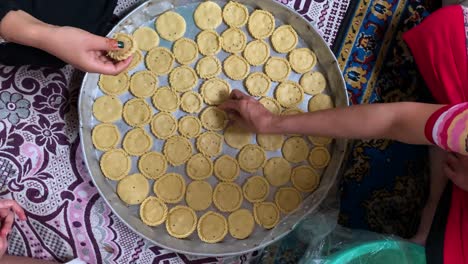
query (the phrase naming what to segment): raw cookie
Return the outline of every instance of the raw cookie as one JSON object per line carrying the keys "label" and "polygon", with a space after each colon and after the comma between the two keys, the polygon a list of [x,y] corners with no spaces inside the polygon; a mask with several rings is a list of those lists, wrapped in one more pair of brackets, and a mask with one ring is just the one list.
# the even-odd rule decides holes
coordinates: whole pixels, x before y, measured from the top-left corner
{"label": "raw cookie", "polygon": [[141,51],[138,50],[134,52],[132,60],[128,67],[125,69],[128,71],[130,71],[137,67],[142,61],[143,60],[143,56]]}
{"label": "raw cookie", "polygon": [[166,229],[169,234],[170,235],[176,238],[185,238],[189,236],[193,233],[196,228],[197,224],[197,216],[194,210],[189,207],[180,205],[176,206],[169,211],[166,221]]}
{"label": "raw cookie", "polygon": [[220,155],[222,151],[223,147],[223,136],[219,134],[214,132],[209,131],[202,134],[198,137],[196,142],[197,146],[197,149],[202,153],[210,157],[212,157]]}
{"label": "raw cookie", "polygon": [[114,149],[104,153],[101,157],[100,162],[100,166],[104,176],[112,180],[119,180],[128,175],[130,171],[131,167],[131,160],[127,153],[121,149]]}
{"label": "raw cookie", "polygon": [[330,96],[323,94],[318,94],[314,96],[309,100],[308,107],[309,112],[313,112],[315,111],[329,109],[334,107],[334,104]]}
{"label": "raw cookie", "polygon": [[179,118],[178,128],[181,135],[188,138],[195,138],[201,133],[202,129],[202,125],[200,121],[197,117],[191,116],[185,116],[180,119]]}
{"label": "raw cookie", "polygon": [[149,51],[146,56],[145,61],[147,68],[153,72],[158,75],[164,75],[170,72],[173,66],[175,59],[174,55],[166,48],[160,47],[156,47]]}
{"label": "raw cookie", "polygon": [[97,125],[93,128],[92,133],[92,137],[93,145],[94,145],[96,149],[103,151],[107,151],[113,148],[115,148],[120,140],[120,134],[119,129],[113,124],[105,123]]}
{"label": "raw cookie", "polygon": [[155,181],[153,188],[154,193],[162,200],[167,203],[171,203],[172,204],[177,203],[181,201],[185,194],[185,190],[186,186],[184,178],[180,174],[174,173],[167,173]]}
{"label": "raw cookie", "polygon": [[210,177],[213,171],[213,165],[212,161],[203,154],[199,153],[194,155],[188,160],[186,168],[187,175],[194,180],[202,180],[207,178]]}
{"label": "raw cookie", "polygon": [[154,104],[155,108],[163,112],[173,112],[177,110],[180,104],[180,98],[178,94],[174,90],[167,86],[165,86],[157,89],[152,98],[153,106]]}
{"label": "raw cookie", "polygon": [[259,101],[261,104],[271,112],[275,114],[280,114],[281,112],[281,107],[280,105],[275,99],[267,97],[264,97],[259,100]]}
{"label": "raw cookie", "polygon": [[279,157],[273,157],[267,161],[264,167],[264,173],[265,177],[272,186],[281,186],[287,183],[290,179],[291,171],[292,171],[291,167],[289,163],[286,159]]}
{"label": "raw cookie", "polygon": [[229,215],[228,220],[228,226],[229,232],[231,236],[237,239],[244,239],[250,236],[254,229],[255,225],[254,217],[250,211],[246,209],[239,209]]}
{"label": "raw cookie", "polygon": [[181,64],[185,65],[190,64],[195,61],[195,60],[198,56],[198,47],[196,43],[192,40],[187,38],[181,38],[174,43],[173,48],[173,53],[175,57],[176,60]]}
{"label": "raw cookie", "polygon": [[123,111],[123,118],[127,124],[133,127],[138,127],[146,124],[151,120],[152,111],[150,107],[144,99],[139,99],[135,98],[128,101],[124,104]]}
{"label": "raw cookie", "polygon": [[224,71],[229,78],[233,80],[242,80],[249,74],[250,68],[249,64],[247,62],[243,57],[236,55],[231,55],[223,62]]}
{"label": "raw cookie", "polygon": [[172,88],[176,90],[178,92],[185,92],[190,90],[195,87],[198,81],[198,78],[196,73],[193,69],[193,68],[186,66],[181,66],[172,70],[169,76],[169,84],[170,82]]}
{"label": "raw cookie", "polygon": [[311,143],[317,146],[323,146],[327,145],[331,143],[333,139],[328,137],[320,137],[308,136],[309,141],[311,141]]}
{"label": "raw cookie", "polygon": [[118,195],[122,201],[129,205],[134,205],[142,203],[148,195],[149,191],[149,184],[147,179],[141,174],[133,174],[128,176],[127,176],[120,180],[117,185],[116,190]]}
{"label": "raw cookie", "polygon": [[136,156],[140,156],[149,151],[153,145],[153,141],[151,136],[147,134],[145,130],[141,128],[135,128],[129,131],[128,131],[123,140],[123,147],[126,152],[131,155]]}
{"label": "raw cookie", "polygon": [[283,115],[295,115],[299,114],[304,113],[301,109],[297,108],[290,108],[285,110],[280,114]]}
{"label": "raw cookie", "polygon": [[315,71],[317,72],[308,72],[303,75],[300,80],[300,83],[306,93],[313,95],[321,93],[326,87],[326,80],[322,73]]}
{"label": "raw cookie", "polygon": [[275,20],[272,14],[266,11],[262,10],[255,10],[250,16],[247,27],[252,36],[256,39],[262,39],[266,38],[272,34],[274,29],[275,29]]}
{"label": "raw cookie", "polygon": [[177,128],[177,121],[173,115],[169,113],[161,112],[157,114],[152,118],[150,126],[151,126],[151,130],[156,137],[160,139],[166,139],[172,136],[176,132]]}
{"label": "raw cookie", "polygon": [[214,173],[215,175],[220,181],[231,182],[235,181],[238,177],[240,172],[239,164],[238,164],[237,160],[228,155],[223,155],[216,160],[214,164]]}
{"label": "raw cookie", "polygon": [[280,218],[280,214],[278,208],[274,203],[270,202],[260,202],[262,203],[258,203],[254,204],[253,212],[254,214],[254,218],[258,225],[259,225],[267,229],[270,229],[274,227],[278,224]]}
{"label": "raw cookie", "polygon": [[211,105],[218,105],[222,103],[228,99],[230,94],[231,89],[229,83],[222,79],[218,78],[213,78],[205,81],[202,85],[200,89],[203,98],[206,104]]}
{"label": "raw cookie", "polygon": [[248,62],[250,64],[253,66],[258,66],[263,64],[267,61],[270,56],[270,48],[268,44],[264,41],[262,40],[256,40],[249,42],[246,46],[244,50],[244,57]]}
{"label": "raw cookie", "polygon": [[197,26],[202,30],[211,29],[216,29],[222,22],[222,11],[220,6],[214,2],[210,1],[207,1],[202,3],[195,9],[194,14],[194,21]]}
{"label": "raw cookie", "polygon": [[192,156],[192,151],[193,151],[191,143],[189,140],[181,136],[174,136],[165,141],[163,152],[168,162],[174,166],[182,165],[184,163]]}
{"label": "raw cookie", "polygon": [[222,44],[222,40],[220,36],[218,35],[216,31],[210,30],[204,30],[197,35],[197,40],[198,46],[200,53],[206,56],[212,55],[216,55],[221,49]]}
{"label": "raw cookie", "polygon": [[133,74],[130,80],[130,92],[136,97],[143,98],[148,97],[154,94],[158,85],[158,81],[157,77],[153,72],[149,71],[140,71],[134,74]]}
{"label": "raw cookie", "polygon": [[172,11],[168,11],[159,16],[156,20],[155,26],[161,38],[165,39],[169,41],[174,41],[180,38],[185,34],[186,28],[186,23],[183,17],[177,13]]}
{"label": "raw cookie", "polygon": [[165,203],[161,199],[151,196],[146,198],[140,206],[140,218],[146,225],[151,226],[157,226],[161,224],[166,220],[168,209]]}
{"label": "raw cookie", "polygon": [[288,80],[283,82],[278,85],[275,91],[275,95],[276,99],[280,104],[282,106],[287,108],[294,107],[301,103],[304,97],[304,92],[302,88],[298,83],[291,81]]}
{"label": "raw cookie", "polygon": [[289,53],[289,56],[288,56],[291,67],[295,72],[300,73],[305,73],[311,70],[315,65],[317,61],[316,56],[314,52],[307,48],[298,48],[300,49],[296,49]]}
{"label": "raw cookie", "polygon": [[271,37],[271,42],[274,49],[279,53],[287,53],[293,50],[296,46],[298,42],[298,36],[295,30],[289,25],[285,25],[278,27],[273,33]]}
{"label": "raw cookie", "polygon": [[330,160],[330,154],[326,147],[314,147],[311,151],[308,158],[309,162],[313,168],[319,169],[324,168],[327,166]]}
{"label": "raw cookie", "polygon": [[281,148],[283,144],[284,140],[284,136],[279,134],[257,134],[257,143],[267,151],[275,151]]}
{"label": "raw cookie", "polygon": [[127,91],[129,87],[129,77],[127,73],[123,72],[115,76],[111,75],[105,75],[101,74],[99,80],[98,84],[101,89],[105,94],[113,96],[117,96]]}
{"label": "raw cookie", "polygon": [[152,28],[146,27],[141,27],[134,31],[133,36],[136,42],[139,49],[146,51],[148,51],[155,47],[159,45],[160,40],[158,35]]}
{"label": "raw cookie", "polygon": [[253,203],[262,202],[268,197],[269,193],[269,185],[265,177],[261,176],[252,176],[247,179],[243,186],[243,192],[244,196],[249,202]]}
{"label": "raw cookie", "polygon": [[225,22],[228,26],[235,27],[240,27],[244,26],[247,22],[248,21],[249,13],[247,7],[241,4],[236,2],[231,1],[225,5],[223,11],[223,18]]}
{"label": "raw cookie", "polygon": [[203,100],[201,96],[196,92],[191,91],[184,93],[181,98],[181,109],[186,112],[189,113],[196,113],[200,111],[202,107]]}
{"label": "raw cookie", "polygon": [[117,97],[104,95],[95,100],[93,107],[93,114],[95,118],[99,121],[104,122],[114,122],[120,120],[122,115],[122,111],[123,107],[121,102]]}
{"label": "raw cookie", "polygon": [[241,168],[245,171],[253,173],[263,166],[266,160],[266,154],[264,150],[258,146],[253,144],[249,144],[245,146],[244,146],[238,155],[238,159],[240,167]]}
{"label": "raw cookie", "polygon": [[117,41],[120,41],[124,43],[124,47],[114,50],[108,51],[107,55],[113,59],[118,61],[122,61],[126,59],[132,55],[137,49],[137,44],[133,37],[127,34],[121,33],[116,33],[113,38]]}
{"label": "raw cookie", "polygon": [[290,137],[292,138],[287,139],[283,145],[282,150],[282,151],[284,158],[290,162],[294,163],[298,163],[303,161],[307,159],[308,151],[309,153],[309,148],[307,144],[303,138],[301,137]]}
{"label": "raw cookie", "polygon": [[290,74],[291,68],[289,63],[286,59],[278,57],[271,57],[266,63],[264,68],[265,72],[272,81],[280,82],[286,80]]}
{"label": "raw cookie", "polygon": [[302,201],[302,199],[301,195],[295,188],[291,187],[282,187],[284,188],[279,188],[275,194],[275,202],[278,207],[280,211],[286,214],[290,213],[297,209],[300,205]]}
{"label": "raw cookie", "polygon": [[271,84],[271,82],[268,76],[261,72],[256,72],[252,73],[246,78],[245,83],[246,90],[253,96],[264,96],[269,91]]}
{"label": "raw cookie", "polygon": [[138,168],[141,173],[146,177],[150,179],[156,179],[160,177],[165,173],[166,173],[167,167],[167,162],[165,156],[158,152],[149,152],[140,157],[140,158],[138,162]]}
{"label": "raw cookie", "polygon": [[312,167],[306,165],[302,165],[293,169],[291,176],[291,181],[294,187],[303,192],[311,192],[315,190],[318,186],[320,180],[320,176],[317,173]]}
{"label": "raw cookie", "polygon": [[200,120],[204,128],[208,130],[215,131],[219,131],[224,129],[228,121],[228,118],[226,112],[216,107],[207,107],[202,113],[200,116]]}
{"label": "raw cookie", "polygon": [[215,77],[221,73],[221,63],[217,57],[213,56],[206,56],[201,59],[197,62],[196,69],[197,72],[200,77],[201,78],[205,79],[209,79]]}
{"label": "raw cookie", "polygon": [[251,133],[248,131],[236,125],[232,125],[228,127],[227,127],[224,132],[224,137],[226,144],[233,148],[237,149],[241,149],[246,145],[251,143]]}
{"label": "raw cookie", "polygon": [[227,221],[224,216],[218,213],[211,211],[206,212],[199,220],[197,227],[198,235],[200,239],[204,242],[209,243],[216,243],[222,241],[227,234],[228,230],[228,226]]}
{"label": "raw cookie", "polygon": [[243,201],[242,192],[241,188],[236,183],[226,182],[218,183],[214,190],[213,195],[213,202],[218,209],[222,212],[232,212],[239,209]]}
{"label": "raw cookie", "polygon": [[243,31],[237,28],[228,28],[228,29],[224,31],[221,35],[222,41],[222,47],[226,52],[233,53],[239,53],[243,51],[246,46],[247,38]]}
{"label": "raw cookie", "polygon": [[187,205],[196,211],[202,211],[208,209],[212,202],[212,196],[213,190],[211,186],[208,182],[204,181],[200,181],[192,181],[187,187],[185,200],[186,200]]}

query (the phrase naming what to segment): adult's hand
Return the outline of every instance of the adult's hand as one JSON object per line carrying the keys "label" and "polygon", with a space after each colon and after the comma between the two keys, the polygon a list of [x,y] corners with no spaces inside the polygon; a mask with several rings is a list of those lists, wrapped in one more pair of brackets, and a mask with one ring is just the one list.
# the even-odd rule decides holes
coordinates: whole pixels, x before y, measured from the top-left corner
{"label": "adult's hand", "polygon": [[26,220],[26,216],[24,211],[16,201],[12,200],[0,200],[0,220],[1,224],[0,233],[0,259],[2,258],[6,251],[8,247],[8,243],[7,238],[11,230],[14,220],[15,213],[22,221]]}
{"label": "adult's hand", "polygon": [[449,153],[444,168],[444,172],[447,177],[456,185],[463,190],[468,191],[468,156],[463,155],[456,153]]}

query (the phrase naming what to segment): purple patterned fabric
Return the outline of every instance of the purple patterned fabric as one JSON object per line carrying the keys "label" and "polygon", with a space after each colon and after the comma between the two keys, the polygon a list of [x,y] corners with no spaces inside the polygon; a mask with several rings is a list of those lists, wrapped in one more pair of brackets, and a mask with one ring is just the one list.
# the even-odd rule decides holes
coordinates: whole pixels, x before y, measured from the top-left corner
{"label": "purple patterned fabric", "polygon": [[[23,222],[16,221],[9,237],[9,254],[17,255],[64,262],[78,257],[89,263],[246,263],[253,255],[240,256],[221,259],[206,257],[193,257],[175,253],[153,245],[130,230],[116,217],[97,192],[85,167],[79,143],[78,127],[77,102],[82,75],[69,66],[56,70],[26,66],[20,67],[8,67],[0,65],[0,198],[14,199],[25,209],[28,220]],[[335,0],[329,1],[313,0],[277,0],[298,10],[319,28],[329,44],[333,42],[339,24],[348,5],[348,1]],[[118,11],[122,13],[122,5],[131,6],[135,1],[119,1]]]}

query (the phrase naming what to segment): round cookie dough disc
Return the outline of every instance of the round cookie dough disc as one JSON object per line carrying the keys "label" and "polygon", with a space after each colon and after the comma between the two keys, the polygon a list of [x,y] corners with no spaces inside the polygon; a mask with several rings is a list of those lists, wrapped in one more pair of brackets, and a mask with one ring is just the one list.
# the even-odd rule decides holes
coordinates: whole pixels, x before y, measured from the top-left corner
{"label": "round cookie dough disc", "polygon": [[202,180],[207,178],[210,177],[213,172],[213,164],[211,160],[201,153],[197,153],[199,154],[194,155],[188,160],[186,168],[187,175],[194,180]]}
{"label": "round cookie dough disc", "polygon": [[158,34],[152,29],[148,27],[139,27],[133,34],[133,36],[136,42],[139,49],[146,51],[148,51],[155,47],[159,45],[159,41],[160,41]]}
{"label": "round cookie dough disc", "polygon": [[219,5],[211,1],[207,1],[202,3],[198,6],[194,12],[194,21],[197,26],[202,30],[211,29],[216,29],[222,22],[222,11]]}
{"label": "round cookie dough disc", "polygon": [[231,236],[237,239],[245,239],[251,235],[255,227],[255,223],[254,218],[252,214],[249,210],[245,209],[239,209],[229,215],[228,220],[228,228]]}
{"label": "round cookie dough disc", "polygon": [[330,144],[333,140],[332,138],[324,137],[320,137],[308,136],[309,141],[313,144],[317,146],[324,146]]}
{"label": "round cookie dough disc", "polygon": [[179,238],[185,238],[189,236],[193,233],[196,228],[197,224],[197,216],[194,210],[189,207],[185,206],[176,206],[169,211],[166,221],[166,229],[169,234],[174,237]]}
{"label": "round cookie dough disc", "polygon": [[138,66],[142,61],[143,60],[143,56],[141,51],[137,50],[133,55],[132,61],[126,69],[128,71],[132,70]]}
{"label": "round cookie dough disc", "polygon": [[127,73],[123,72],[115,76],[111,75],[100,75],[99,82],[99,86],[104,93],[108,95],[115,96],[117,96],[127,91],[129,87],[129,77]]}
{"label": "round cookie dough disc", "polygon": [[192,146],[189,140],[181,136],[174,136],[165,141],[163,152],[166,157],[167,161],[174,166],[179,166],[186,162],[191,156],[193,151]]}
{"label": "round cookie dough disc", "polygon": [[245,171],[253,173],[254,172],[255,172],[263,166],[266,160],[266,154],[264,150],[258,146],[256,145],[251,144],[244,146],[238,155],[238,159],[240,167],[241,168]]}
{"label": "round cookie dough disc", "polygon": [[220,181],[231,182],[235,181],[238,178],[240,171],[239,165],[236,159],[232,158],[232,157],[227,155],[223,155],[216,160],[214,164],[214,173],[216,176]]}
{"label": "round cookie dough disc", "polygon": [[309,153],[309,148],[307,144],[303,138],[301,137],[290,137],[292,138],[287,139],[283,145],[282,150],[282,151],[284,158],[290,162],[294,163],[298,163],[303,161],[307,159],[308,151]]}
{"label": "round cookie dough disc", "polygon": [[202,153],[210,157],[214,157],[220,155],[222,151],[223,147],[223,136],[217,133],[209,131],[202,134],[198,137],[196,142],[197,146],[197,149]]}
{"label": "round cookie dough disc", "polygon": [[333,102],[330,96],[323,94],[318,94],[314,96],[309,100],[308,107],[309,112],[313,112],[315,111],[329,109],[334,107],[334,106]]}
{"label": "round cookie dough disc", "polygon": [[244,26],[247,22],[248,21],[249,13],[247,7],[239,3],[231,1],[224,6],[223,13],[223,18],[226,24],[232,27],[240,27]]}
{"label": "round cookie dough disc", "polygon": [[233,53],[238,53],[242,52],[245,48],[246,46],[247,38],[243,31],[237,28],[228,28],[228,29],[224,31],[221,35],[222,41],[222,47],[226,52]]}
{"label": "round cookie dough disc", "polygon": [[136,156],[140,156],[147,152],[152,148],[153,142],[152,137],[145,132],[146,131],[141,128],[136,128],[129,131],[128,131],[123,140],[123,147],[126,152],[131,155]]}
{"label": "round cookie dough disc", "polygon": [[310,50],[311,49],[305,48],[298,48],[300,49],[296,49],[289,53],[289,56],[288,56],[291,67],[295,72],[300,73],[305,73],[311,70],[315,65],[317,61],[315,53]]}
{"label": "round cookie dough disc", "polygon": [[173,112],[177,110],[180,104],[180,99],[178,93],[177,93],[172,89],[166,86],[165,87],[161,87],[157,89],[152,98],[153,106],[154,104],[155,108],[163,112]]}
{"label": "round cookie dough disc", "polygon": [[264,96],[269,91],[271,84],[271,82],[268,76],[261,72],[255,72],[251,74],[250,74],[245,81],[245,86],[248,92],[253,96]]}
{"label": "round cookie dough disc", "polygon": [[216,31],[210,30],[204,30],[197,35],[197,41],[200,53],[206,56],[212,55],[216,55],[221,49],[222,44],[222,40],[220,36],[218,35]]}
{"label": "round cookie dough disc", "polygon": [[308,72],[303,75],[300,80],[300,83],[306,93],[313,95],[321,93],[326,87],[326,80],[322,73],[318,72]]}
{"label": "round cookie dough disc", "polygon": [[225,182],[220,182],[215,188],[213,194],[213,201],[216,207],[222,212],[232,212],[239,209],[241,205],[243,200],[241,188],[235,183]]}
{"label": "round cookie dough disc", "polygon": [[132,174],[120,180],[117,185],[116,189],[118,195],[122,201],[129,205],[134,205],[142,203],[148,195],[149,191],[149,184],[147,179],[141,174]]}
{"label": "round cookie dough disc", "polygon": [[213,78],[205,81],[202,85],[200,89],[203,98],[206,104],[211,105],[218,105],[222,103],[228,99],[230,94],[231,89],[229,83],[222,79],[218,78]]}
{"label": "round cookie dough disc", "polygon": [[224,132],[224,137],[226,144],[233,148],[240,149],[241,149],[246,145],[251,143],[251,133],[248,131],[236,125],[232,125],[228,127],[227,127]]}
{"label": "round cookie dough disc", "polygon": [[268,44],[264,41],[262,40],[256,40],[249,42],[246,46],[243,53],[245,58],[248,62],[250,64],[253,66],[258,66],[263,64],[267,61],[270,56],[270,48]]}
{"label": "round cookie dough disc", "polygon": [[181,201],[184,196],[186,186],[185,181],[182,176],[176,173],[169,173],[164,175],[155,181],[153,188],[154,193],[162,200],[167,203],[177,203]]}
{"label": "round cookie dough disc", "polygon": [[278,57],[271,57],[266,63],[264,68],[265,72],[272,81],[280,82],[286,80],[290,74],[291,68],[289,63],[286,59]]}
{"label": "round cookie dough disc", "polygon": [[273,47],[277,52],[282,53],[287,53],[293,50],[297,45],[298,41],[298,37],[296,31],[289,25],[284,25],[279,27],[273,32],[273,33],[271,37],[271,42]]}
{"label": "round cookie dough disc", "polygon": [[217,57],[213,56],[206,56],[199,60],[196,66],[196,70],[199,76],[204,79],[209,79],[215,77],[221,73],[221,63]]}
{"label": "round cookie dough disc", "polygon": [[191,91],[184,93],[181,98],[181,109],[186,112],[189,113],[196,113],[200,111],[202,107],[203,100],[201,96],[198,93]]}
{"label": "round cookie dough disc", "polygon": [[282,110],[280,105],[275,99],[267,97],[264,97],[259,100],[259,101],[261,104],[271,112],[275,114],[280,114]]}
{"label": "round cookie dough disc", "polygon": [[141,71],[136,73],[131,77],[130,82],[130,91],[135,97],[144,98],[148,97],[154,94],[158,85],[158,81],[157,77],[153,72],[149,71]]}
{"label": "round cookie dough disc", "polygon": [[295,115],[299,114],[304,113],[301,109],[297,108],[290,108],[285,110],[280,114],[285,115]]}
{"label": "round cookie dough disc", "polygon": [[156,47],[149,51],[147,55],[146,56],[145,61],[147,68],[157,75],[164,75],[170,72],[173,66],[175,59],[173,54],[166,48],[160,47]]}
{"label": "round cookie dough disc", "polygon": [[261,202],[263,203],[258,203],[254,204],[254,208],[253,210],[254,214],[254,218],[258,225],[259,225],[267,229],[270,229],[274,227],[278,224],[280,218],[280,214],[278,208],[274,203],[270,202]]}
{"label": "round cookie dough disc", "polygon": [[279,188],[275,194],[275,202],[278,207],[280,211],[286,214],[290,213],[297,209],[300,205],[302,201],[302,199],[301,195],[295,188],[289,187],[282,187],[284,188]]}
{"label": "round cookie dough disc", "polygon": [[294,187],[303,192],[311,192],[315,190],[318,186],[320,180],[320,176],[317,173],[312,167],[304,165],[302,165],[293,169],[291,177],[291,181]]}
{"label": "round cookie dough disc", "polygon": [[170,74],[169,79],[169,83],[170,83],[172,88],[173,88],[178,92],[185,92],[190,90],[195,87],[198,81],[198,78],[196,73],[193,69],[193,68],[186,66],[182,66],[175,68]]}
{"label": "round cookie dough disc", "polygon": [[291,171],[291,167],[289,163],[286,159],[278,157],[273,157],[266,162],[264,169],[264,173],[265,177],[272,186],[281,186],[287,183],[290,179]]}
{"label": "round cookie dough disc", "polygon": [[131,167],[131,160],[127,153],[121,149],[115,149],[104,153],[101,157],[100,162],[100,166],[104,176],[112,180],[119,180],[128,175],[130,171]]}
{"label": "round cookie dough disc", "polygon": [[186,23],[183,17],[177,13],[172,11],[168,11],[159,16],[156,20],[155,26],[161,38],[165,39],[169,41],[174,41],[180,38],[185,34],[186,28]]}
{"label": "round cookie dough disc", "polygon": [[153,116],[151,123],[151,130],[156,137],[160,139],[166,139],[172,136],[176,132],[177,128],[177,121],[173,115],[169,113],[161,112]]}
{"label": "round cookie dough disc", "polygon": [[272,14],[266,11],[262,10],[255,10],[250,16],[247,27],[252,36],[256,39],[262,39],[266,38],[272,34],[275,28],[275,20]]}
{"label": "round cookie dough disc", "polygon": [[151,119],[152,112],[150,107],[144,99],[139,99],[135,98],[128,101],[124,104],[123,111],[123,118],[127,124],[134,127],[138,127],[147,124]]}
{"label": "round cookie dough disc", "polygon": [[204,242],[209,243],[216,243],[222,241],[227,234],[228,230],[228,225],[226,220],[223,215],[212,211],[209,211],[202,216],[199,220],[197,227],[198,233],[199,238]]}
{"label": "round cookie dough disc", "polygon": [[204,128],[208,130],[214,131],[218,131],[223,130],[228,121],[228,118],[226,112],[216,107],[207,107],[202,113],[200,117],[201,122]]}
{"label": "round cookie dough disc", "polygon": [[164,202],[160,199],[153,196],[151,196],[146,198],[143,202],[140,207],[140,217],[145,224],[149,226],[157,226],[163,223],[167,217],[168,209]]}
{"label": "round cookie dough disc", "polygon": [[212,195],[213,191],[211,186],[208,182],[204,181],[192,181],[187,187],[186,194],[186,198],[185,198],[187,205],[196,211],[202,211],[208,209],[212,202]]}
{"label": "round cookie dough disc", "polygon": [[313,168],[319,169],[324,168],[327,166],[330,160],[330,154],[326,147],[316,147],[311,150],[311,151],[309,155],[309,162]]}
{"label": "round cookie dough disc", "polygon": [[100,97],[96,99],[93,105],[93,114],[98,121],[105,122],[113,122],[117,121],[121,119],[123,107],[121,101],[117,98],[113,96],[109,96],[105,95]]}
{"label": "round cookie dough disc", "polygon": [[269,185],[265,177],[259,176],[251,176],[253,177],[248,178],[246,182],[244,183],[243,188],[243,192],[244,196],[249,202],[254,203],[263,202],[268,197],[269,193]]}
{"label": "round cookie dough disc", "polygon": [[235,80],[242,80],[249,74],[250,68],[250,67],[248,63],[243,57],[236,55],[230,55],[224,62],[223,67],[224,65],[224,70],[226,74],[230,79]]}
{"label": "round cookie dough disc", "polygon": [[104,123],[98,125],[93,128],[92,133],[92,140],[94,145],[96,149],[103,151],[106,151],[116,147],[120,140],[120,133],[118,128],[113,124]]}
{"label": "round cookie dough disc", "polygon": [[287,108],[294,107],[301,103],[304,97],[304,93],[302,88],[298,83],[291,81],[285,81],[278,85],[278,86],[275,91],[275,95],[277,100],[282,106]]}
{"label": "round cookie dough disc", "polygon": [[275,151],[281,148],[283,144],[284,140],[284,136],[279,134],[257,134],[257,143],[267,151]]}
{"label": "round cookie dough disc", "polygon": [[156,179],[160,177],[166,172],[167,168],[167,163],[166,159],[161,153],[157,152],[149,152],[140,157],[140,158],[138,162],[138,168],[141,173],[145,176],[150,179]]}
{"label": "round cookie dough disc", "polygon": [[185,65],[190,64],[195,61],[198,56],[198,47],[196,43],[192,40],[187,38],[181,38],[174,43],[173,48],[173,52],[176,60],[181,64]]}
{"label": "round cookie dough disc", "polygon": [[188,138],[195,138],[201,133],[202,129],[202,125],[200,121],[197,117],[191,116],[185,116],[180,119],[179,120],[178,128],[181,135]]}
{"label": "round cookie dough disc", "polygon": [[113,38],[117,41],[123,42],[124,46],[125,47],[109,51],[108,52],[108,56],[117,61],[122,61],[126,59],[132,55],[137,49],[137,44],[133,37],[127,34],[121,33],[116,33]]}

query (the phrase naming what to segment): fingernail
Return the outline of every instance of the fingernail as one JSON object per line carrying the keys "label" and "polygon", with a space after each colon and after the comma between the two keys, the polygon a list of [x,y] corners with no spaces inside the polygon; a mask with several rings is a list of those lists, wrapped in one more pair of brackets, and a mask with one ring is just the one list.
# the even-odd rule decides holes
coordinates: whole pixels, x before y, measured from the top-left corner
{"label": "fingernail", "polygon": [[124,42],[120,41],[118,41],[117,44],[118,44],[118,48],[122,48],[120,49],[124,48]]}

